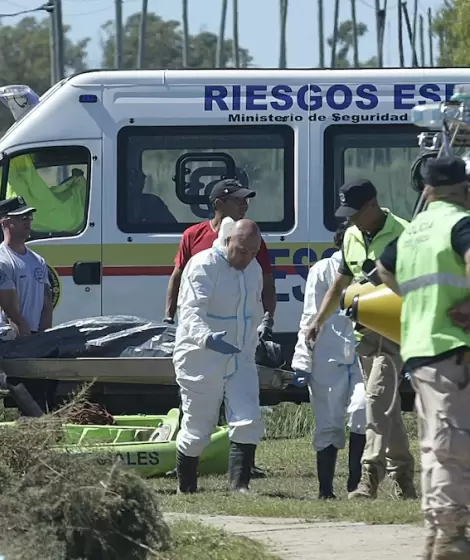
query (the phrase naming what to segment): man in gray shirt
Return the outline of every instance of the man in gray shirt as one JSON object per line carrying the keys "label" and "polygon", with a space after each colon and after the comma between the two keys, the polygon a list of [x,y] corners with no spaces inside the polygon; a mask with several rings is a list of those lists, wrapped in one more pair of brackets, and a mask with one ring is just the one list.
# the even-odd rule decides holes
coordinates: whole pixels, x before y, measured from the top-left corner
{"label": "man in gray shirt", "polygon": [[0,202],[0,224],[3,232],[4,240],[0,245],[0,325],[12,325],[22,337],[52,327],[52,298],[47,265],[44,259],[25,245],[31,234],[31,224],[35,209],[28,206],[22,197],[17,197]]}

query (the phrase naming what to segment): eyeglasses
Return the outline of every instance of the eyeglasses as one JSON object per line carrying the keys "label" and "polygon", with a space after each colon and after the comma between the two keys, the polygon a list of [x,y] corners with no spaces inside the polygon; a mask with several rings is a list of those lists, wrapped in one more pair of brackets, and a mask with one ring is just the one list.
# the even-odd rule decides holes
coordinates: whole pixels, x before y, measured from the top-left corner
{"label": "eyeglasses", "polygon": [[229,201],[230,202],[239,205],[249,204],[250,198],[251,197],[244,197],[246,198],[240,197],[232,196],[228,196],[220,200],[225,202]]}
{"label": "eyeglasses", "polygon": [[13,216],[9,216],[9,217],[18,221],[25,221],[32,220],[33,218],[33,213],[31,212],[29,213]]}

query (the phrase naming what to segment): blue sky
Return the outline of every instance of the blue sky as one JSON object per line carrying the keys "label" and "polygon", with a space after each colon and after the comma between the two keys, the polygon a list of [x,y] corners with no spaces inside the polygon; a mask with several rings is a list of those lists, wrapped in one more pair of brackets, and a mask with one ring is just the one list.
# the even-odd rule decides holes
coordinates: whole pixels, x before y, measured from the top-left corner
{"label": "blue sky", "polygon": [[[276,67],[278,60],[279,26],[279,0],[239,0],[239,28],[240,44],[250,50],[257,67]],[[293,67],[315,67],[318,63],[317,16],[316,0],[289,0],[288,33],[288,66]],[[89,65],[96,67],[100,62],[100,27],[106,20],[114,18],[114,0],[63,0],[64,22],[72,27],[72,39],[90,37],[92,41],[89,47]],[[219,24],[221,0],[189,0],[190,32],[195,33],[202,30],[217,32]],[[367,24],[369,31],[359,44],[360,58],[365,60],[376,54],[374,0],[357,0],[357,20]],[[384,44],[384,65],[389,66],[398,66],[397,31],[397,10],[398,0],[388,0],[386,32]],[[181,0],[149,0],[149,10],[157,13],[165,19],[181,19]],[[46,0],[0,0],[0,15],[40,6]],[[426,57],[428,53],[427,30],[427,10],[430,6],[434,14],[442,4],[442,0],[418,0],[419,13],[425,17]],[[332,34],[334,0],[324,0],[325,20],[325,37]],[[123,0],[123,18],[140,10],[141,0]],[[350,19],[350,1],[340,0],[341,20]],[[410,50],[405,41],[405,59],[407,65],[411,65]],[[231,36],[230,0],[227,36]],[[5,18],[2,23],[13,23],[20,18]],[[409,0],[408,8],[411,18],[413,9],[413,1]],[[330,51],[326,46],[325,54],[327,65],[330,57]],[[436,55],[437,47],[436,43],[434,49]]]}

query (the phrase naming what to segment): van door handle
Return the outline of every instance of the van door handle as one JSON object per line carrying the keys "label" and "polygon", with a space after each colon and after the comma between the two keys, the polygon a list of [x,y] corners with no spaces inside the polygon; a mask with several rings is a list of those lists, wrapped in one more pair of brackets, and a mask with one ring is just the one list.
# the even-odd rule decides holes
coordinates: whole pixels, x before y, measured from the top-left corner
{"label": "van door handle", "polygon": [[76,262],[73,266],[73,275],[72,273],[73,280],[76,285],[101,285],[101,262]]}

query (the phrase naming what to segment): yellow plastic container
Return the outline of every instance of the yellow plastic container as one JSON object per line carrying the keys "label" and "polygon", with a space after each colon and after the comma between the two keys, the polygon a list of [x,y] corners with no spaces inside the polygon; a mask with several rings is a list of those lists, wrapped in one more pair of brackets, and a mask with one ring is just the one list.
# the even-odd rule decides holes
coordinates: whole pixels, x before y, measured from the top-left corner
{"label": "yellow plastic container", "polygon": [[343,310],[348,310],[352,320],[396,343],[400,345],[400,325],[401,307],[402,301],[400,297],[383,284],[376,286],[370,283],[361,284],[357,283],[351,285],[343,291],[340,305]]}

